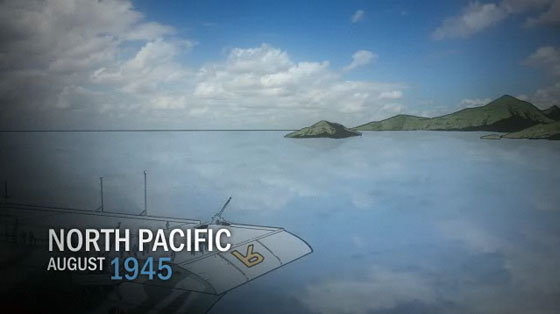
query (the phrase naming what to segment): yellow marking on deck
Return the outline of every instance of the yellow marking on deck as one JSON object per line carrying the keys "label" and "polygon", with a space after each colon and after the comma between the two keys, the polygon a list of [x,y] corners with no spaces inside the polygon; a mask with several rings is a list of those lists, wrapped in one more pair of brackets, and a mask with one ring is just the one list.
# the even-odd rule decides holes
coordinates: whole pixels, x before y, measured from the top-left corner
{"label": "yellow marking on deck", "polygon": [[242,255],[239,251],[235,250],[230,253],[237,258],[240,261],[247,267],[249,268],[254,266],[260,263],[264,260],[264,258],[261,254],[257,252],[253,252],[254,245],[252,244],[251,244],[247,246],[246,254]]}

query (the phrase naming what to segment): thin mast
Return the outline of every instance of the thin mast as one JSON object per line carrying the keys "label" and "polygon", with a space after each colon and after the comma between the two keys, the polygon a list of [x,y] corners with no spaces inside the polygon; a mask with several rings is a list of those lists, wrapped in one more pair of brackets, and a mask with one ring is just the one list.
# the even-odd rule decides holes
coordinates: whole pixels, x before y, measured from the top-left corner
{"label": "thin mast", "polygon": [[147,202],[147,172],[148,171],[144,170],[144,210],[143,215],[147,215],[148,214],[147,209],[148,211]]}
{"label": "thin mast", "polygon": [[104,212],[104,200],[103,181],[103,177],[100,177],[100,192],[101,202],[100,211],[103,212]]}

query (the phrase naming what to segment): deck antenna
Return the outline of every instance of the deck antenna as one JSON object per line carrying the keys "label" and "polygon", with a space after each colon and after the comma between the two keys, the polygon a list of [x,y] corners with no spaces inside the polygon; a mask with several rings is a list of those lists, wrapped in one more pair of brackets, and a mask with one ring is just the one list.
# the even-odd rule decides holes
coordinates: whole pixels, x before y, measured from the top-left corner
{"label": "deck antenna", "polygon": [[223,206],[219,212],[212,217],[212,223],[216,223],[217,224],[225,222],[225,220],[221,217],[226,208],[230,202],[232,198],[231,196],[230,196]]}
{"label": "deck antenna", "polygon": [[100,177],[100,194],[101,206],[95,211],[99,211],[104,212],[104,199],[103,182],[103,177]]}
{"label": "deck antenna", "polygon": [[145,216],[148,214],[147,199],[147,172],[148,171],[144,170],[144,205],[144,209],[140,214],[140,216]]}

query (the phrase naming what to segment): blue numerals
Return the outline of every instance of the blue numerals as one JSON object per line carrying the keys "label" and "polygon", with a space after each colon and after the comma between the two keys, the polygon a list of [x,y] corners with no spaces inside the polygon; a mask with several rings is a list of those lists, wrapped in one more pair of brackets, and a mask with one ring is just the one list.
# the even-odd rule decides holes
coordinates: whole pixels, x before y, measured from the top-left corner
{"label": "blue numerals", "polygon": [[171,278],[172,272],[172,267],[168,264],[164,264],[172,260],[168,257],[164,257],[157,259],[157,270],[155,269],[153,257],[148,257],[143,263],[142,268],[137,258],[133,257],[128,257],[124,259],[121,266],[119,257],[116,257],[110,262],[113,267],[114,273],[111,277],[112,280],[123,280],[123,275],[121,275],[121,270],[124,274],[124,278],[127,280],[135,280],[139,276],[147,276],[150,281],[157,275],[158,278],[162,280],[167,280]]}

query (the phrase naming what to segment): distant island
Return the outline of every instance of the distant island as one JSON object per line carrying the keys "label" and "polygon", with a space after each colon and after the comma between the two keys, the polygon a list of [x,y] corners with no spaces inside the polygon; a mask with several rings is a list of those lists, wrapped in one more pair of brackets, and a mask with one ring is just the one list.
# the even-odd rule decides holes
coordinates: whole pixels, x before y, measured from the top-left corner
{"label": "distant island", "polygon": [[289,133],[284,137],[291,138],[345,138],[355,136],[361,136],[361,133],[357,131],[349,129],[338,123],[335,123],[323,120],[316,123],[309,127],[306,127],[294,132]]}
{"label": "distant island", "polygon": [[340,124],[324,121],[319,122],[314,125],[286,135],[286,137],[298,138],[319,137],[341,138],[358,135],[360,131],[414,131],[419,130],[442,131],[484,131],[509,133],[505,135],[492,134],[481,137],[485,139],[518,138],[535,139],[550,139],[555,140],[560,139],[560,124],[555,122],[560,120],[560,110],[556,105],[542,111],[532,104],[509,95],[505,95],[485,105],[472,108],[466,108],[450,114],[432,118],[400,114],[384,120],[371,122],[352,128],[347,128]]}
{"label": "distant island", "polygon": [[509,95],[505,95],[483,106],[472,108],[468,108],[446,115],[432,118],[428,118],[408,115],[398,115],[384,120],[367,123],[354,128],[361,131],[389,131],[412,130],[432,130],[477,131],[513,132],[522,130],[531,126],[541,123],[547,124],[554,121],[543,112],[529,102],[523,101]]}

